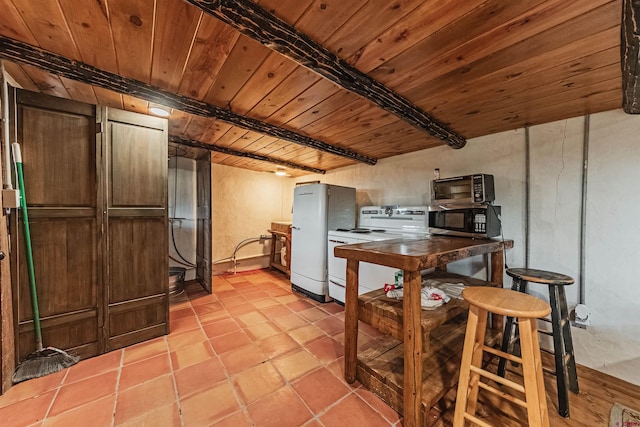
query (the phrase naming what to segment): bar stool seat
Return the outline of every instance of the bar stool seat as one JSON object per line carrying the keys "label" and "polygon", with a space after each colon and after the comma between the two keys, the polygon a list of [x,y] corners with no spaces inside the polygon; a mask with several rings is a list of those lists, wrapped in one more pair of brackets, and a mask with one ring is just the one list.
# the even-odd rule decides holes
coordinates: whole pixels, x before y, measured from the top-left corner
{"label": "bar stool seat", "polygon": [[[463,290],[462,296],[469,304],[469,314],[462,357],[453,426],[462,427],[467,420],[485,427],[489,424],[475,416],[479,388],[491,392],[510,402],[526,408],[529,425],[548,427],[549,423],[540,352],[537,334],[537,318],[546,316],[552,311],[547,303],[535,297],[507,289],[487,287],[468,287]],[[518,318],[522,352],[521,358],[484,345],[487,321],[488,312]],[[524,384],[522,385],[482,369],[482,358],[485,351],[503,358],[522,364]],[[495,387],[488,383],[479,380],[483,377],[524,394],[524,400]]]}
{"label": "bar stool seat", "polygon": [[[568,392],[579,393],[573,345],[572,341],[570,323],[564,287],[574,283],[574,279],[566,275],[542,270],[523,268],[510,268],[505,271],[513,280],[511,290],[527,294],[528,282],[547,285],[549,292],[549,300],[551,307],[551,313],[552,335],[554,346],[555,372],[558,397],[558,413],[564,417],[569,417],[570,413],[569,409]],[[507,317],[501,350],[508,353],[518,353],[518,348],[512,348],[514,343],[518,344],[519,334],[519,328],[513,317]],[[504,378],[506,367],[506,359],[502,358],[499,363],[498,375]]]}

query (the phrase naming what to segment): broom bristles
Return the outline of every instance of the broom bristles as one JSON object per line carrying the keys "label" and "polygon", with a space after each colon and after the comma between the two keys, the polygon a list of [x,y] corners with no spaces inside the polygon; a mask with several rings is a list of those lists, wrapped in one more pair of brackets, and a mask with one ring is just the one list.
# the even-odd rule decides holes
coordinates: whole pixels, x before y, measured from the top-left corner
{"label": "broom bristles", "polygon": [[11,381],[15,384],[23,381],[48,375],[59,371],[75,364],[79,361],[79,357],[73,356],[62,350],[52,347],[47,347],[45,349],[31,353],[21,362],[15,370]]}

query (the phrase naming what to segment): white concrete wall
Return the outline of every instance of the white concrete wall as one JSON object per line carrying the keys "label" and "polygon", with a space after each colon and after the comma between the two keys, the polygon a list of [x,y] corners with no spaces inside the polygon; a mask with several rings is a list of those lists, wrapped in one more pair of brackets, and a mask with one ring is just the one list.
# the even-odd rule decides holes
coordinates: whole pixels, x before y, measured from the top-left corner
{"label": "white concrete wall", "polygon": [[[169,248],[169,255],[177,260],[181,260],[176,251],[176,247],[180,254],[190,263],[195,263],[196,259],[196,162],[190,159],[178,157],[171,157],[169,161],[168,180]],[[196,279],[195,268],[189,267],[170,259],[169,266],[183,267],[187,269],[185,280]],[[172,230],[175,241],[175,247],[172,238]]]}
{"label": "white concrete wall", "polygon": [[[640,263],[640,223],[637,219],[640,206],[640,162],[640,117],[625,115],[621,110],[592,115],[589,136],[587,203],[586,219],[585,302],[592,312],[587,330],[572,328],[578,363],[597,369],[640,385],[640,290],[637,267]],[[525,131],[522,129],[470,140],[465,148],[458,150],[442,147],[381,160],[376,166],[357,165],[330,172],[325,175],[308,175],[296,180],[305,181],[317,179],[322,182],[357,187],[357,204],[428,204],[430,197],[429,182],[433,177],[433,168],[439,168],[443,177],[480,172],[494,174],[496,182],[496,204],[502,206],[504,236],[515,241],[515,247],[507,252],[507,264],[513,267],[525,265],[525,170],[526,166]],[[576,279],[576,284],[567,289],[569,306],[578,303],[581,187],[583,162],[582,157],[584,117],[532,127],[530,131],[530,247],[529,266],[568,274]],[[461,265],[459,269],[481,277],[485,274],[480,261],[474,261],[472,265]],[[284,205],[291,205],[294,180],[290,180],[290,189],[285,194]],[[546,290],[532,286],[533,292],[546,299]],[[510,286],[510,278],[505,277],[505,285]]]}
{"label": "white concrete wall", "polygon": [[[219,262],[232,256],[237,245],[246,239],[257,238],[261,235],[270,235],[267,230],[271,228],[271,222],[285,220],[291,216],[291,204],[285,196],[291,185],[290,180],[271,173],[257,172],[222,165],[212,164],[212,239],[213,247],[212,254],[214,274],[229,270],[229,263]],[[237,271],[268,267],[270,247],[270,240],[260,242],[251,241],[239,248],[236,253],[236,257],[239,261]]]}

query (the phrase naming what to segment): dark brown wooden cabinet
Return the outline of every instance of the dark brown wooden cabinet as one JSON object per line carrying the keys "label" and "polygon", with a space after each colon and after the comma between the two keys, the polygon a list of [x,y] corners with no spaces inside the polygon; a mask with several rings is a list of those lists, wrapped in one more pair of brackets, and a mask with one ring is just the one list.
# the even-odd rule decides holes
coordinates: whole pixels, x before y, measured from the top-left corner
{"label": "dark brown wooden cabinet", "polygon": [[[167,121],[163,119],[16,90],[13,94],[13,127],[22,149],[26,191],[44,343],[87,357],[168,333],[167,186]],[[16,363],[34,349],[33,324],[21,222],[14,210],[11,222],[13,295],[16,326]]]}

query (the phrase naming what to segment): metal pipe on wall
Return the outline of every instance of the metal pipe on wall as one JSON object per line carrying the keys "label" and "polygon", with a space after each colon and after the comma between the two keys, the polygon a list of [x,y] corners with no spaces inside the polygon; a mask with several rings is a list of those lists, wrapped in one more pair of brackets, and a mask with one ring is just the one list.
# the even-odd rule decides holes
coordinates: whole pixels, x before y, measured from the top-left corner
{"label": "metal pipe on wall", "polygon": [[525,129],[525,210],[525,228],[524,232],[525,244],[525,268],[529,268],[530,246],[530,130],[528,126]]}
{"label": "metal pipe on wall", "polygon": [[579,304],[585,304],[585,268],[586,246],[586,215],[587,193],[588,165],[589,137],[590,119],[590,114],[585,115],[583,137],[583,155],[582,180],[581,191],[582,195],[580,215],[581,224],[580,235],[579,272],[579,278],[578,282],[579,288]]}

